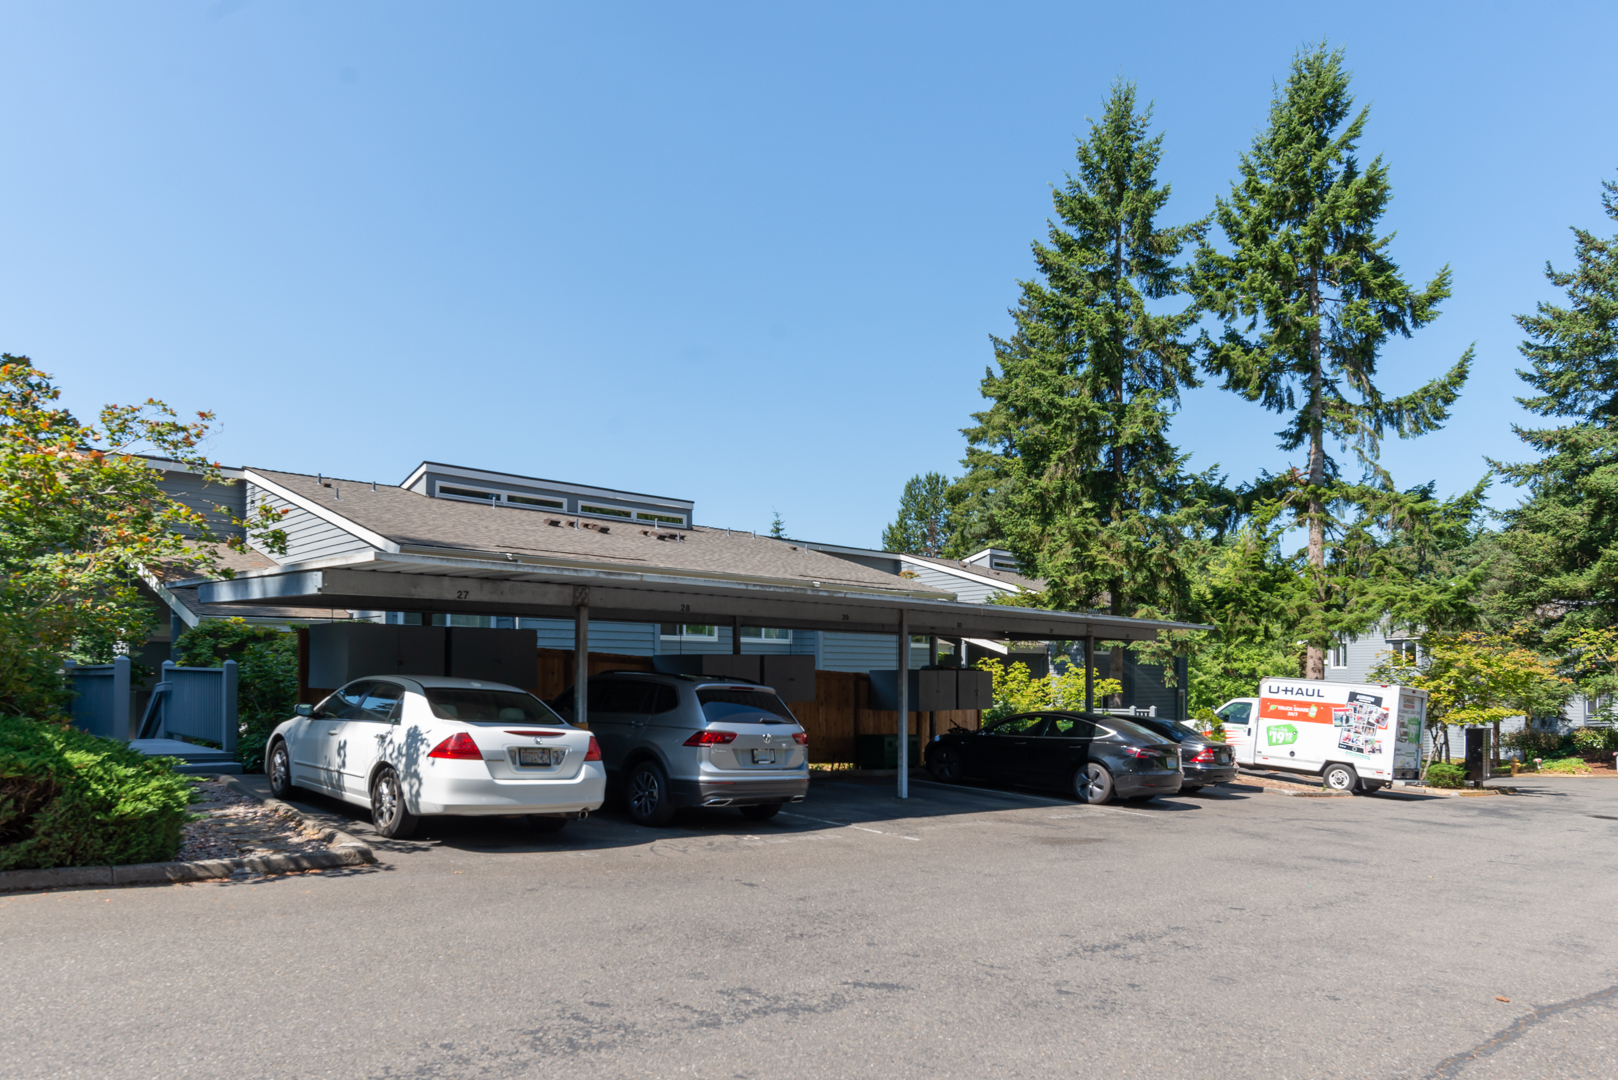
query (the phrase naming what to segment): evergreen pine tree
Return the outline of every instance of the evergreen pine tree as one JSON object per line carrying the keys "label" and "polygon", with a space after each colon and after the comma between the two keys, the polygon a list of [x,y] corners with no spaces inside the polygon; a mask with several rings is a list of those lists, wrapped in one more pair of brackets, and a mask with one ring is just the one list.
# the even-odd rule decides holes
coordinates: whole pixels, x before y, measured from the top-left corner
{"label": "evergreen pine tree", "polygon": [[937,557],[943,554],[948,537],[949,507],[947,497],[949,481],[936,471],[910,478],[902,493],[896,520],[883,531],[882,546],[885,551]]}
{"label": "evergreen pine tree", "polygon": [[1386,398],[1374,383],[1379,351],[1392,334],[1406,335],[1436,318],[1439,303],[1449,295],[1451,275],[1446,266],[1419,292],[1407,285],[1387,253],[1392,235],[1378,236],[1376,227],[1392,196],[1388,170],[1379,156],[1362,170],[1356,155],[1369,110],[1354,111],[1341,50],[1329,52],[1324,45],[1297,54],[1287,81],[1273,97],[1268,124],[1243,157],[1228,199],[1218,199],[1215,217],[1231,249],[1224,255],[1205,241],[1198,250],[1193,283],[1201,305],[1227,323],[1220,340],[1206,340],[1205,366],[1228,389],[1290,418],[1279,434],[1283,450],[1307,449],[1307,465],[1293,472],[1292,500],[1309,532],[1306,559],[1312,614],[1306,622],[1306,678],[1324,679],[1324,654],[1332,636],[1329,613],[1334,600],[1327,570],[1328,532],[1334,528],[1332,503],[1345,495],[1327,439],[1349,447],[1385,491],[1392,485],[1376,463],[1380,441],[1389,427],[1405,438],[1441,427],[1469,372],[1470,349],[1447,374],[1402,397]]}
{"label": "evergreen pine tree", "polygon": [[[1183,291],[1174,259],[1201,226],[1160,227],[1156,220],[1171,191],[1156,178],[1164,136],[1149,134],[1151,109],[1138,110],[1135,86],[1120,80],[1076,151],[1077,168],[1053,194],[1055,215],[1046,242],[1032,245],[1038,277],[1022,283],[1011,337],[993,340],[999,371],[988,370],[980,388],[991,407],[974,415],[963,481],[964,509],[985,534],[997,534],[1029,574],[1046,579],[1044,602],[1063,609],[1106,605],[1114,614],[1180,610],[1189,589],[1183,549],[1195,523],[1187,511],[1183,458],[1167,439],[1167,424],[1183,387],[1196,384],[1186,335],[1197,317],[1192,309],[1163,313],[1158,303]],[[1114,653],[1113,675],[1121,672],[1122,653]]]}
{"label": "evergreen pine tree", "polygon": [[[1516,318],[1529,339],[1519,347],[1531,367],[1518,373],[1539,395],[1518,401],[1540,416],[1572,419],[1568,426],[1513,430],[1543,458],[1529,463],[1495,466],[1509,479],[1528,488],[1530,498],[1509,513],[1501,541],[1508,555],[1507,592],[1519,613],[1535,615],[1548,624],[1556,644],[1564,644],[1581,629],[1618,626],[1618,236],[1606,241],[1585,230],[1574,229],[1577,269],[1563,273],[1546,264],[1546,278],[1567,295],[1566,307],[1542,302],[1533,314]],[[1607,216],[1618,222],[1618,184],[1606,181],[1602,201]]]}

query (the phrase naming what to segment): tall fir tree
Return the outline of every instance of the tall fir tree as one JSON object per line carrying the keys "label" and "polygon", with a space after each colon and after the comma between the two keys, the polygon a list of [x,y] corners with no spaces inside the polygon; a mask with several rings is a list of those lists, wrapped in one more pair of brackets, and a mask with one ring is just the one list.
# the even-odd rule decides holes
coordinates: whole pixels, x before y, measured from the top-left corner
{"label": "tall fir tree", "polygon": [[947,496],[949,481],[940,473],[930,472],[910,478],[905,485],[895,521],[884,530],[882,544],[884,551],[936,557],[943,554],[948,540],[949,506]]}
{"label": "tall fir tree", "polygon": [[[999,535],[1028,573],[1045,579],[1044,603],[1067,609],[1106,605],[1115,614],[1180,611],[1190,590],[1185,547],[1196,526],[1187,505],[1183,458],[1169,441],[1166,430],[1183,388],[1197,383],[1187,336],[1197,317],[1193,309],[1165,312],[1161,302],[1183,292],[1175,257],[1200,234],[1201,223],[1164,228],[1156,221],[1171,192],[1157,177],[1164,136],[1150,134],[1151,107],[1139,108],[1134,85],[1120,80],[1076,151],[1077,168],[1052,195],[1056,220],[1049,223],[1048,242],[1032,244],[1037,276],[1022,283],[1011,337],[993,340],[998,370],[989,369],[980,388],[991,407],[974,415],[962,488],[967,515],[983,532]],[[1115,649],[1111,674],[1121,678],[1123,655]]]}
{"label": "tall fir tree", "polygon": [[[1518,401],[1526,408],[1544,417],[1571,419],[1566,426],[1530,429],[1514,426],[1517,435],[1543,457],[1524,464],[1493,464],[1509,479],[1528,488],[1528,499],[1506,515],[1507,526],[1499,539],[1507,554],[1507,591],[1519,613],[1536,617],[1549,633],[1551,643],[1565,648],[1580,631],[1618,626],[1618,235],[1607,241],[1586,230],[1574,229],[1576,269],[1560,273],[1547,263],[1546,278],[1566,295],[1566,305],[1540,303],[1533,314],[1516,318],[1528,338],[1519,348],[1531,365],[1518,373],[1538,394]],[[1618,184],[1605,182],[1602,203],[1608,217],[1618,222]]]}
{"label": "tall fir tree", "polygon": [[1392,236],[1376,232],[1392,193],[1388,170],[1379,156],[1362,170],[1356,154],[1369,110],[1355,112],[1342,52],[1321,46],[1298,53],[1286,82],[1273,97],[1268,124],[1242,158],[1228,198],[1218,199],[1215,218],[1229,247],[1228,255],[1204,240],[1197,253],[1193,286],[1202,306],[1226,323],[1221,339],[1205,339],[1205,366],[1226,388],[1289,418],[1279,435],[1283,450],[1306,449],[1306,466],[1292,471],[1290,499],[1308,531],[1306,567],[1312,611],[1301,630],[1307,637],[1305,677],[1324,679],[1325,650],[1332,640],[1333,589],[1328,572],[1328,534],[1334,530],[1333,504],[1345,495],[1329,442],[1349,447],[1381,489],[1392,485],[1375,460],[1388,427],[1404,439],[1441,427],[1465,380],[1472,356],[1470,348],[1447,373],[1407,395],[1387,398],[1374,383],[1380,351],[1391,335],[1408,336],[1437,317],[1439,303],[1450,295],[1451,274],[1446,266],[1421,290],[1407,285],[1388,253]]}

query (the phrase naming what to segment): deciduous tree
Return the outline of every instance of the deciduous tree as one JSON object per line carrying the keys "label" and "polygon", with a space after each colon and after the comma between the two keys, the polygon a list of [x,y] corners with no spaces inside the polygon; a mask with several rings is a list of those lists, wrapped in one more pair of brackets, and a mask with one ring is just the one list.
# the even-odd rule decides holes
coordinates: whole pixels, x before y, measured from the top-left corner
{"label": "deciduous tree", "polygon": [[[41,716],[56,714],[66,701],[57,670],[67,656],[96,663],[147,638],[156,620],[153,605],[138,583],[141,575],[156,564],[179,564],[229,577],[229,571],[217,565],[213,543],[245,544],[241,535],[222,542],[201,512],[173,500],[160,488],[160,474],[139,455],[146,452],[178,461],[208,480],[221,480],[218,468],[198,451],[213,415],[201,412],[195,422],[183,422],[161,401],[104,408],[97,424],[86,424],[55,404],[61,391],[24,356],[0,355],[0,635],[0,713]],[[273,550],[284,547],[277,513],[267,508],[253,523],[241,522]]]}

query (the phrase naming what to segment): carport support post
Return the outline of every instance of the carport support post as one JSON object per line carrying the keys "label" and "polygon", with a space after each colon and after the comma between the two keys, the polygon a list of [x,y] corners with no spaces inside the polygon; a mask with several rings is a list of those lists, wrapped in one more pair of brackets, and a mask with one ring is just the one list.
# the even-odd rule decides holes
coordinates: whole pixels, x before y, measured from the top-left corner
{"label": "carport support post", "polygon": [[908,749],[909,707],[908,682],[910,642],[907,611],[901,609],[899,613],[897,663],[897,705],[898,713],[897,728],[898,732],[897,749],[897,798],[908,799]]}
{"label": "carport support post", "polygon": [[738,656],[742,655],[741,626],[741,621],[740,616],[734,616],[732,620],[732,654]]}
{"label": "carport support post", "polygon": [[575,631],[575,670],[574,699],[575,723],[582,727],[588,725],[588,709],[587,696],[589,653],[588,648],[589,590],[588,586],[575,586],[574,591]]}
{"label": "carport support post", "polygon": [[1088,714],[1094,711],[1094,677],[1093,660],[1095,648],[1095,639],[1092,634],[1085,639],[1085,710]]}

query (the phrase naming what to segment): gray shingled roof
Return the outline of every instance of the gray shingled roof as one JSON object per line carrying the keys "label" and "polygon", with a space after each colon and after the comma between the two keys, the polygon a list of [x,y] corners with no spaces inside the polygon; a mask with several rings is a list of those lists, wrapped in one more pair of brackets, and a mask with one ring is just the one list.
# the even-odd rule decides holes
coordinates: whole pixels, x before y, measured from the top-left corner
{"label": "gray shingled roof", "polygon": [[695,571],[796,582],[820,581],[825,585],[891,590],[925,598],[948,599],[954,595],[783,540],[707,527],[686,529],[654,528],[645,523],[577,518],[554,511],[546,512],[434,498],[396,487],[325,477],[326,487],[315,476],[254,468],[249,471],[395,544],[420,549],[512,554],[564,559],[645,571]]}

